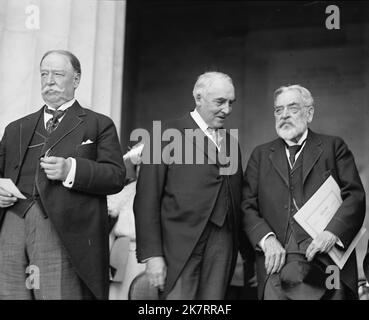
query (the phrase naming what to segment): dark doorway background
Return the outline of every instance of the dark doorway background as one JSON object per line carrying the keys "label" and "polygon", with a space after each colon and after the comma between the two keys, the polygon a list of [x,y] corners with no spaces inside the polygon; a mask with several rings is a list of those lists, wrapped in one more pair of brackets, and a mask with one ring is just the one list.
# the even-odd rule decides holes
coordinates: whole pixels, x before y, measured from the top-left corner
{"label": "dark doorway background", "polygon": [[[244,169],[252,149],[257,145],[276,138],[273,114],[273,91],[281,85],[298,83],[310,89],[315,99],[315,116],[312,127],[316,131],[343,137],[354,154],[359,170],[367,191],[369,186],[369,87],[368,56],[369,42],[369,3],[360,1],[149,1],[128,0],[127,7],[122,123],[121,139],[124,150],[135,143],[130,140],[130,134],[134,128],[151,128],[153,120],[166,120],[179,117],[194,108],[192,89],[198,75],[208,70],[217,70],[229,74],[234,81],[237,99],[226,127],[239,129],[239,140],[243,155]],[[328,30],[325,23],[327,16],[326,7],[333,4],[340,8],[340,30]],[[359,256],[364,251],[364,241]]]}

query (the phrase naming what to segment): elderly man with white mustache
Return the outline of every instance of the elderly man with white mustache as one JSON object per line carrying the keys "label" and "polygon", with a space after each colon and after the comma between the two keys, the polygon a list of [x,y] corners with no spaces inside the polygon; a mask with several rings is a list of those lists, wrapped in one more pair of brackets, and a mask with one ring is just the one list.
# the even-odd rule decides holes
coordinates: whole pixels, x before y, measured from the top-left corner
{"label": "elderly man with white mustache", "polygon": [[9,124],[0,143],[0,178],[10,178],[27,199],[18,198],[8,190],[0,188],[0,299],[28,300],[39,299],[56,300],[107,299],[109,287],[109,226],[106,195],[119,192],[124,187],[125,171],[120,144],[114,123],[110,118],[81,106],[74,96],[81,80],[81,65],[77,57],[69,51],[61,50],[52,50],[45,53],[40,62],[41,92],[45,105],[37,111]]}
{"label": "elderly man with white mustache", "polygon": [[[243,209],[243,228],[256,250],[258,285],[259,298],[269,300],[306,299],[357,299],[357,269],[355,252],[353,252],[344,267],[339,273],[339,285],[330,290],[325,285],[327,266],[335,264],[327,254],[333,246],[348,247],[362,225],[365,214],[365,193],[355,163],[353,155],[341,138],[316,133],[307,128],[314,116],[313,98],[310,91],[298,84],[279,88],[274,92],[274,111],[276,132],[279,137],[275,140],[257,147],[252,153],[244,177],[242,211]],[[293,216],[319,188],[329,176],[333,177],[341,189],[342,204],[324,231],[313,240],[294,220]]]}

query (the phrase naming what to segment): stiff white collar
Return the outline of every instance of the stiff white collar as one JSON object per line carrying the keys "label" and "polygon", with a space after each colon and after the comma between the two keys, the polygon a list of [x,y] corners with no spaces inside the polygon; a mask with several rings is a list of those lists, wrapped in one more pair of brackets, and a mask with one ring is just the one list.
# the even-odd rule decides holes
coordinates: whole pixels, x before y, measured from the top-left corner
{"label": "stiff white collar", "polygon": [[[57,109],[63,111],[67,109],[73,105],[76,100],[74,97],[73,99],[68,101],[63,104],[58,108]],[[53,110],[55,110],[55,108],[52,107],[47,104],[46,103],[47,108]]]}
{"label": "stiff white collar", "polygon": [[203,132],[206,133],[208,128],[209,128],[208,124],[206,123],[198,112],[197,109],[194,109],[190,114],[193,119]]}

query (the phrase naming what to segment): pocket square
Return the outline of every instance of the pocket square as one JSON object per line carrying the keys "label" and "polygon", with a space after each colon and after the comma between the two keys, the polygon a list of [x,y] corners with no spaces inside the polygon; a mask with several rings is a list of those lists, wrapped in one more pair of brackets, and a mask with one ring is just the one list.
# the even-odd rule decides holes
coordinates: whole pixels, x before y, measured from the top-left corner
{"label": "pocket square", "polygon": [[91,144],[94,142],[89,139],[87,140],[82,142],[81,145]]}

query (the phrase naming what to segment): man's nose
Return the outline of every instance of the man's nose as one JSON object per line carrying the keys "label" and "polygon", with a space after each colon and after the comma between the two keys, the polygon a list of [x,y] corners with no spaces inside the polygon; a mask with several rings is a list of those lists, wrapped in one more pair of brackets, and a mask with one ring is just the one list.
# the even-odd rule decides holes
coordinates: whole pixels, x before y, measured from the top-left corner
{"label": "man's nose", "polygon": [[229,101],[225,102],[223,107],[222,109],[223,113],[227,114],[227,115],[231,113],[232,109],[232,106],[231,108],[230,104]]}
{"label": "man's nose", "polygon": [[288,118],[290,116],[290,112],[288,108],[284,108],[282,113],[281,116],[283,118]]}
{"label": "man's nose", "polygon": [[46,83],[48,84],[52,84],[55,83],[55,79],[53,74],[51,73],[49,73],[46,79]]}

